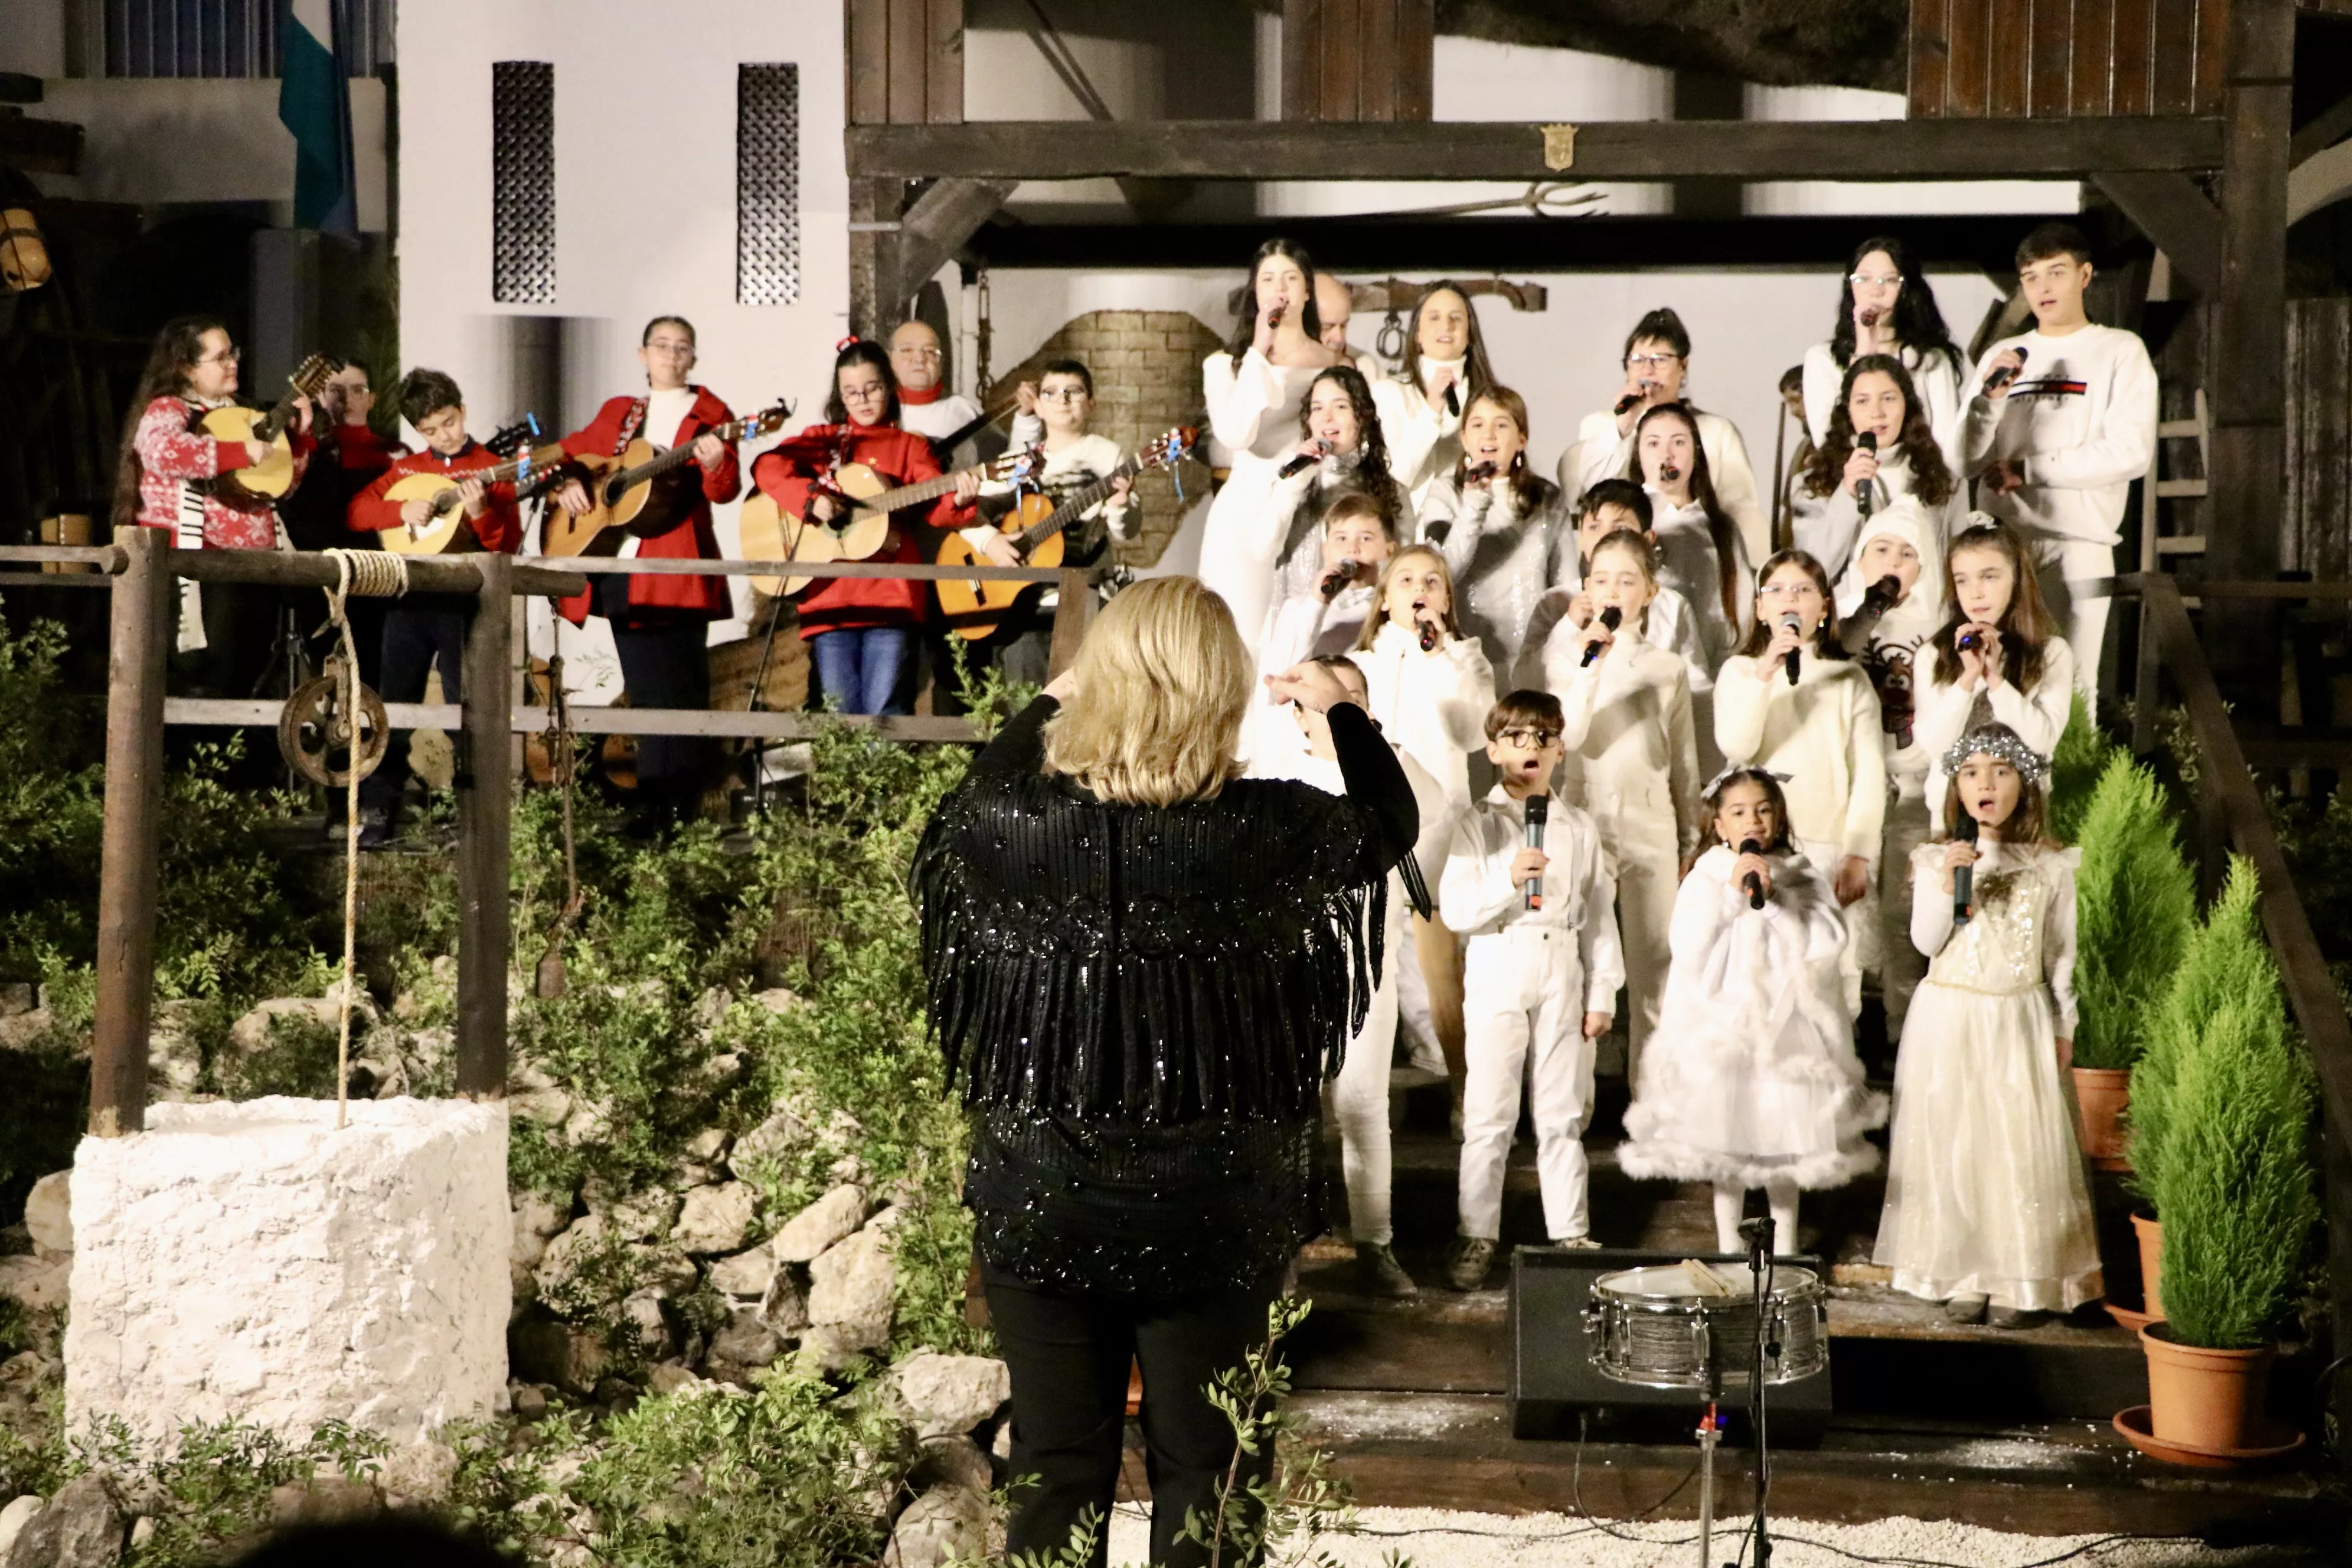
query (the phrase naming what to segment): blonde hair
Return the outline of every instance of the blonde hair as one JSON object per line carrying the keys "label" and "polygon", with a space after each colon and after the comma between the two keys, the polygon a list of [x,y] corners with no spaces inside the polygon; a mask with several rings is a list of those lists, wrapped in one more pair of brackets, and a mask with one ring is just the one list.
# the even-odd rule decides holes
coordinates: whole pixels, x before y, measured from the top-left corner
{"label": "blonde hair", "polygon": [[1045,731],[1045,772],[1069,776],[1103,801],[1160,807],[1213,797],[1242,771],[1237,753],[1241,725],[1252,692],[1252,666],[1227,605],[1193,577],[1168,576],[1138,582],[1110,601],[1081,646],[1073,671],[1076,690]]}
{"label": "blonde hair", "polygon": [[1462,637],[1456,615],[1457,596],[1454,579],[1442,553],[1433,546],[1413,545],[1394,552],[1383,568],[1375,589],[1371,608],[1363,625],[1355,647],[1358,651],[1371,649],[1382,626],[1388,623],[1387,596],[1391,579],[1407,560],[1423,556],[1434,563],[1446,589],[1447,604],[1441,618],[1450,637]]}

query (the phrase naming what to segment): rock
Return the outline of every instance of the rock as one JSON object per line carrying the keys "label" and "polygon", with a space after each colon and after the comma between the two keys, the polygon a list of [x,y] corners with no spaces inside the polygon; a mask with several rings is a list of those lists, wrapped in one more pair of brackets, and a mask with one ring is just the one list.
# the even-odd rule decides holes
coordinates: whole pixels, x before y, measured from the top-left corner
{"label": "rock", "polygon": [[619,1240],[609,1233],[603,1216],[591,1214],[577,1220],[547,1244],[542,1258],[533,1273],[541,1299],[561,1313],[583,1310],[616,1299],[622,1292],[615,1265]]}
{"label": "rock", "polygon": [[546,1394],[534,1384],[518,1383],[509,1387],[510,1409],[518,1420],[537,1421],[545,1415],[550,1406]]}
{"label": "rock", "polygon": [[572,1219],[569,1211],[530,1192],[509,1194],[513,1230],[511,1258],[528,1268],[536,1268],[543,1257],[550,1240],[566,1228]]}
{"label": "rock", "polygon": [[569,1146],[576,1147],[601,1142],[609,1131],[610,1116],[608,1108],[592,1102],[578,1105],[565,1120],[560,1131],[561,1142]]}
{"label": "rock", "polygon": [[937,1487],[917,1499],[897,1521],[886,1558],[898,1568],[940,1568],[952,1561],[971,1562],[983,1557],[987,1552],[993,1511],[987,1492],[968,1488]]}
{"label": "rock", "polygon": [[683,1152],[688,1158],[701,1163],[717,1163],[723,1157],[729,1146],[730,1135],[723,1128],[709,1127],[698,1133],[686,1143]]}
{"label": "rock", "polygon": [[846,1184],[834,1187],[787,1222],[771,1244],[778,1259],[786,1262],[808,1263],[857,1230],[866,1216],[866,1195],[859,1187]]}
{"label": "rock", "polygon": [[49,1258],[14,1256],[0,1258],[0,1297],[12,1298],[28,1311],[40,1311],[67,1305],[69,1262],[65,1257]]}
{"label": "rock", "polygon": [[30,982],[10,982],[0,984],[0,1017],[16,1016],[34,1011],[37,1001],[35,984]]}
{"label": "rock", "polygon": [[510,1360],[516,1374],[534,1383],[550,1383],[583,1398],[590,1394],[610,1364],[610,1352],[595,1335],[553,1321],[539,1319],[520,1325],[509,1331]]}
{"label": "rock", "polygon": [[37,1247],[54,1253],[70,1253],[73,1246],[69,1203],[70,1170],[54,1172],[37,1180],[26,1199],[24,1221]]}
{"label": "rock", "polygon": [[187,1007],[166,1002],[159,1005],[150,1026],[148,1061],[151,1093],[181,1100],[196,1091],[203,1074],[203,1050],[194,1030]]}
{"label": "rock", "polygon": [[665,1362],[651,1368],[648,1376],[648,1389],[656,1395],[665,1395],[694,1391],[706,1384],[706,1380],[698,1376],[684,1364],[674,1362]]}
{"label": "rock", "polygon": [[651,1291],[641,1290],[627,1297],[621,1304],[620,1314],[623,1321],[633,1329],[638,1351],[650,1357],[666,1356],[673,1348],[673,1335],[661,1308],[661,1298]]}
{"label": "rock", "polygon": [[830,1328],[855,1349],[876,1349],[887,1344],[892,1314],[895,1268],[885,1235],[863,1230],[825,1251],[811,1264],[812,1287],[807,1306],[814,1325]]}
{"label": "rock", "polygon": [[454,1447],[430,1440],[394,1447],[385,1457],[377,1479],[390,1506],[400,1507],[438,1503],[448,1497],[459,1467],[459,1458]]}
{"label": "rock", "polygon": [[743,1182],[730,1182],[717,1186],[698,1188],[686,1194],[677,1223],[674,1243],[690,1254],[721,1254],[740,1251],[748,1241],[757,1215],[758,1193]]}
{"label": "rock", "polygon": [[153,1518],[142,1516],[134,1521],[129,1537],[129,1546],[133,1552],[143,1551],[152,1540],[156,1531],[156,1525]]}
{"label": "rock", "polygon": [[916,1464],[908,1477],[908,1484],[920,1490],[942,1485],[961,1487],[986,1493],[995,1485],[991,1463],[976,1444],[967,1437],[959,1436],[924,1442]]}
{"label": "rock", "polygon": [[677,1194],[659,1188],[650,1188],[615,1198],[602,1184],[591,1180],[583,1194],[590,1212],[602,1217],[608,1231],[628,1241],[646,1241],[667,1233],[677,1224],[681,1202]]}
{"label": "rock", "polygon": [[770,1245],[764,1243],[741,1253],[718,1259],[711,1264],[707,1282],[711,1289],[728,1297],[757,1300],[766,1297],[780,1268]]}
{"label": "rock", "polygon": [[[270,1047],[275,1023],[282,1017],[331,1030],[340,1030],[340,995],[320,998],[274,998],[262,1002],[230,1026],[226,1041],[231,1049],[242,1055],[252,1056]],[[376,1016],[373,1003],[363,994],[356,999],[352,1013],[354,1034],[374,1023]]]}
{"label": "rock", "polygon": [[782,1159],[791,1149],[813,1137],[813,1130],[790,1110],[778,1110],[755,1128],[737,1140],[728,1161],[728,1168],[740,1178],[762,1164],[771,1164]]}
{"label": "rock", "polygon": [[714,1090],[734,1082],[743,1074],[747,1064],[741,1053],[730,1051],[714,1055],[701,1063],[698,1070],[698,1077],[706,1089]]}
{"label": "rock", "polygon": [[853,1342],[853,1336],[832,1325],[813,1325],[799,1336],[794,1361],[803,1371],[829,1374],[843,1372],[868,1347]]}
{"label": "rock", "polygon": [[1012,1424],[1009,1420],[1000,1424],[988,1450],[993,1458],[1009,1463],[1013,1450]]}
{"label": "rock", "polygon": [[808,1005],[805,1000],[788,988],[775,987],[757,993],[751,999],[772,1014],[782,1015],[801,1009]]}
{"label": "rock", "polygon": [[278,1486],[271,1491],[271,1510],[274,1523],[280,1528],[296,1525],[334,1523],[366,1518],[381,1510],[382,1501],[372,1485],[333,1475]]}
{"label": "rock", "polygon": [[698,999],[689,1015],[690,1020],[699,1037],[707,1041],[723,1020],[733,1001],[732,994],[723,987],[714,987],[706,990]]}
{"label": "rock", "polygon": [[738,1309],[728,1324],[714,1336],[709,1351],[709,1358],[744,1367],[764,1366],[774,1361],[783,1349],[780,1339],[751,1311]]}
{"label": "rock", "polygon": [[121,1560],[131,1518],[110,1478],[101,1472],[89,1472],[65,1484],[48,1502],[22,1523],[5,1560],[5,1568],[110,1568]]}
{"label": "rock", "polygon": [[966,1433],[993,1415],[1010,1395],[1009,1369],[1004,1362],[990,1357],[944,1354],[925,1350],[905,1359],[891,1369],[891,1386],[910,1417],[919,1438],[928,1439]]}
{"label": "rock", "polygon": [[811,1321],[805,1297],[792,1271],[780,1268],[776,1271],[758,1309],[759,1317],[777,1334],[789,1338],[796,1336],[810,1326]]}
{"label": "rock", "polygon": [[692,1293],[699,1279],[694,1264],[682,1251],[657,1245],[637,1245],[628,1247],[625,1265],[629,1279],[659,1300],[677,1300]]}
{"label": "rock", "polygon": [[27,1494],[15,1499],[0,1510],[0,1564],[7,1562],[12,1545],[26,1525],[44,1508],[44,1500],[37,1495]]}
{"label": "rock", "polygon": [[509,1095],[507,1102],[510,1115],[530,1121],[560,1128],[568,1121],[573,1111],[572,1097],[560,1088],[549,1087]]}

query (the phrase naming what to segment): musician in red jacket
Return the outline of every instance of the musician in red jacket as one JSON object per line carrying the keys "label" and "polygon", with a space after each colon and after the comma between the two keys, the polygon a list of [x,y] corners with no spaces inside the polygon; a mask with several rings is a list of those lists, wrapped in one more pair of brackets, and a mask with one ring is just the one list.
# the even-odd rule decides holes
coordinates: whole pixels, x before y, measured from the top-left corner
{"label": "musician in red jacket", "polygon": [[[408,449],[402,444],[377,435],[369,423],[375,401],[368,366],[356,360],[346,360],[342,369],[328,378],[320,391],[321,416],[317,422],[318,445],[299,486],[280,503],[280,513],[297,550],[376,549],[375,533],[352,530],[347,522],[351,502]],[[347,603],[362,683],[376,687],[383,618],[391,601],[354,595]],[[331,626],[312,637],[313,658],[323,661],[340,644]],[[331,821],[340,822],[341,796],[330,791],[329,810]]]}
{"label": "musician in red jacket", "polygon": [[[687,380],[698,355],[694,328],[681,317],[662,316],[648,323],[641,335],[640,359],[648,377],[646,395],[610,398],[589,425],[561,441],[568,456],[614,457],[640,436],[660,451],[690,445],[698,469],[699,490],[688,510],[668,531],[645,538],[625,533],[618,552],[625,559],[719,559],[710,507],[735,500],[741,487],[736,448],[709,432],[734,417],[719,397]],[[577,626],[592,612],[607,618],[632,707],[705,710],[709,705],[708,626],[733,613],[726,579],[717,576],[592,574],[589,591],[562,602],[562,613]],[[646,827],[693,813],[709,773],[709,742],[694,736],[644,736],[637,742],[636,771]],[[574,479],[558,490],[557,501],[577,513],[589,509],[585,489]]]}
{"label": "musician in red jacket", "polygon": [[[873,342],[858,340],[847,343],[837,355],[825,424],[809,427],[754,460],[752,480],[790,515],[824,521],[846,509],[827,482],[840,467],[863,463],[892,488],[939,479],[942,471],[928,440],[898,428],[899,405],[888,354]],[[833,578],[817,581],[798,601],[801,635],[808,643],[822,689],[846,714],[908,712],[897,695],[917,630],[928,616],[929,584],[905,579]],[[930,528],[948,531],[969,524],[980,482],[975,473],[960,473],[952,491],[937,501],[927,518]],[[910,514],[900,515],[897,548],[884,557],[912,564],[925,559]]]}
{"label": "musician in red jacket", "polygon": [[[457,477],[496,466],[496,457],[468,435],[463,397],[454,379],[436,370],[416,369],[404,380],[399,398],[402,416],[425,442],[425,450],[398,458],[352,501],[347,516],[352,530],[382,533],[396,528],[422,528],[431,521],[430,503],[422,498],[395,503],[385,497],[401,479],[419,473],[457,477],[467,524],[483,549],[512,554],[520,548],[522,532],[514,486]],[[462,652],[474,599],[467,595],[411,593],[392,602],[384,616],[378,666],[380,696],[387,702],[421,702],[433,668],[438,664],[444,701],[462,701]],[[410,731],[394,728],[382,763],[362,784],[362,847],[379,847],[391,838],[408,777]]]}

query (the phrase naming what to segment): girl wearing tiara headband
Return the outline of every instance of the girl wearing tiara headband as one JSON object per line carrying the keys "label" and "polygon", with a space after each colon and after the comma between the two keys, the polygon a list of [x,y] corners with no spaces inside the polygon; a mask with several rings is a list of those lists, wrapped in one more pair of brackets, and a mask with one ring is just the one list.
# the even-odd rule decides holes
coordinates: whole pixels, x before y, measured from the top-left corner
{"label": "girl wearing tiara headband", "polygon": [[1764,1187],[1775,1225],[1775,1250],[1796,1252],[1799,1191],[1838,1186],[1875,1166],[1879,1156],[1863,1135],[1886,1120],[1886,1100],[1866,1089],[1843,1000],[1840,962],[1847,942],[1840,907],[1826,878],[1792,845],[1780,777],[1758,767],[1734,767],[1711,784],[1706,797],[1715,842],[1696,860],[1676,895],[1670,935],[1672,959],[1661,1017],[1641,1066],[1619,1155],[1621,1169],[1637,1178],[1711,1182],[1719,1249],[1736,1253],[1746,1189]]}
{"label": "girl wearing tiara headband", "polygon": [[[1892,1268],[1896,1289],[1945,1303],[1951,1320],[2015,1329],[2097,1298],[2104,1291],[2093,1216],[2065,1078],[2076,1014],[2070,979],[2074,958],[2074,877],[2080,851],[2055,846],[2042,834],[2049,762],[2005,724],[1976,728],[1942,756],[1940,771],[1951,779],[1941,805],[1948,839],[1913,851],[1912,939],[1931,962],[1910,1010],[1897,1061],[1890,1171],[1874,1261]],[[1970,869],[1969,905],[1961,918],[1956,871]]]}

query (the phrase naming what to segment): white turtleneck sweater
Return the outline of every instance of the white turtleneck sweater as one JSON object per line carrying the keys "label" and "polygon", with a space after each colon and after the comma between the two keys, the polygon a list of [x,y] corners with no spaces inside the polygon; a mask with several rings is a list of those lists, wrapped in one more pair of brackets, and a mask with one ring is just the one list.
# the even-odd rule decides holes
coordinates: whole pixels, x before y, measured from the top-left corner
{"label": "white turtleneck sweater", "polygon": [[1443,371],[1453,371],[1459,392],[1456,399],[1467,409],[1466,359],[1446,361],[1422,359],[1418,386],[1394,375],[1371,382],[1374,404],[1390,456],[1390,469],[1411,500],[1416,516],[1425,516],[1425,504],[1433,488],[1455,471],[1461,457],[1461,413],[1445,408],[1442,396],[1438,407],[1433,408],[1425,393]]}
{"label": "white turtleneck sweater", "polygon": [[[1875,862],[1880,849],[1886,785],[1877,697],[1864,668],[1849,659],[1825,659],[1801,651],[1798,683],[1790,686],[1780,660],[1759,679],[1758,657],[1734,655],[1718,674],[1714,700],[1714,720],[1717,741],[1726,758],[1789,775],[1782,787],[1789,805],[1791,830],[1799,839],[1830,852]],[[1825,878],[1834,879],[1838,867],[1833,862],[1822,868]]]}

